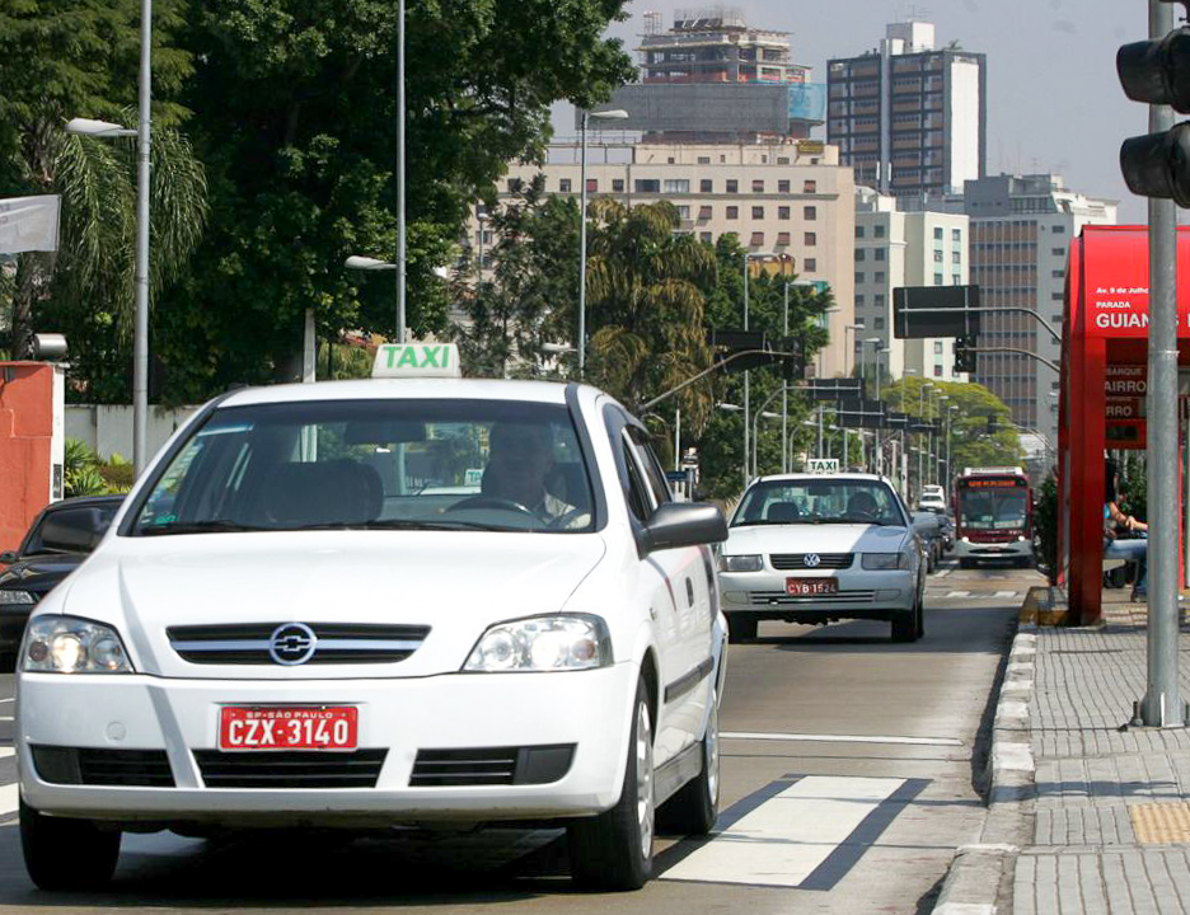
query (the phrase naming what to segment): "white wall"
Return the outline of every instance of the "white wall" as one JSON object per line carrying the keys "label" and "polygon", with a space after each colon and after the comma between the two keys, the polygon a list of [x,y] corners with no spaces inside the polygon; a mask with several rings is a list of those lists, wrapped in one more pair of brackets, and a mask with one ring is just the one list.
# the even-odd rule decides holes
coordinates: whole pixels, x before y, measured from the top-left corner
{"label": "white wall", "polygon": [[[133,412],[131,406],[117,405],[66,405],[65,437],[81,440],[106,461],[114,453],[118,453],[130,461],[133,456]],[[150,407],[147,425],[147,442],[150,456],[155,455],[177,428],[200,407],[196,406],[184,406],[173,409]]]}
{"label": "white wall", "polygon": [[980,105],[979,84],[979,66],[973,62],[957,60],[952,63],[950,72],[951,92],[948,101],[950,108],[947,114],[951,137],[950,146],[952,189],[962,193],[965,180],[975,180],[979,178]]}

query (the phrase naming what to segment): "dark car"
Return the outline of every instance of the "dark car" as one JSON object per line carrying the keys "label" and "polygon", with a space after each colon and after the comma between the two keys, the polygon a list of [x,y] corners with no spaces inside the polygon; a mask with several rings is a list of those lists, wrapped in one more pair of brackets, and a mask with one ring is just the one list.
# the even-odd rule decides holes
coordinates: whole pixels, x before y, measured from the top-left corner
{"label": "dark car", "polygon": [[50,505],[36,518],[17,550],[0,553],[0,563],[8,566],[0,575],[0,669],[6,668],[12,663],[33,606],[84,561],[100,540],[123,501],[123,495],[69,498]]}

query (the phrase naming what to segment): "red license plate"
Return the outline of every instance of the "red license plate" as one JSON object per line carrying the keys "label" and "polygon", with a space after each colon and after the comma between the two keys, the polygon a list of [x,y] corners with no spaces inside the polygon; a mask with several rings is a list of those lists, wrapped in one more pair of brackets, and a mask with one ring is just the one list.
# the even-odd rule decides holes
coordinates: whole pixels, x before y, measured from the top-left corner
{"label": "red license plate", "polygon": [[220,716],[219,749],[225,751],[284,750],[353,750],[357,748],[358,712],[357,707],[228,707],[222,707]]}
{"label": "red license plate", "polygon": [[810,596],[832,594],[838,593],[838,580],[833,578],[786,578],[786,591],[789,596]]}

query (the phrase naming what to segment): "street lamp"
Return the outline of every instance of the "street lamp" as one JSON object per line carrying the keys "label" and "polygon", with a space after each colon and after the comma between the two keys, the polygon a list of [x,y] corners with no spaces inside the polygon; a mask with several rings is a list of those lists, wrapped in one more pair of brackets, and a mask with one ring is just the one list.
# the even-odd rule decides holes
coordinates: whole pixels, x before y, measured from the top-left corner
{"label": "street lamp", "polygon": [[[927,392],[933,390],[934,386],[932,382],[925,382],[921,387],[919,393],[919,420],[924,420],[925,416],[925,397]],[[924,471],[924,449],[920,448],[920,441],[919,439],[918,458],[919,456],[918,467],[918,496],[919,498],[925,482]]]}
{"label": "street lamp", "polygon": [[865,329],[865,326],[861,320],[860,323],[844,325],[844,342],[845,346],[844,359],[844,376],[849,378],[849,373],[847,367],[848,353],[851,354],[852,363],[854,367],[854,351],[855,347],[854,342],[848,347],[847,336],[848,331],[854,331],[858,336],[858,331]]}
{"label": "street lamp", "polygon": [[389,263],[375,258],[355,255],[347,257],[344,263],[344,267],[348,269],[367,271],[380,271],[397,270],[397,264]]}
{"label": "street lamp", "polygon": [[133,461],[135,477],[140,478],[147,464],[148,352],[150,226],[149,222],[151,115],[151,50],[152,0],[141,0],[138,103],[138,127],[134,130],[107,122],[77,117],[66,125],[67,132],[101,137],[137,136],[137,194],[135,286],[133,402]]}
{"label": "street lamp", "polygon": [[752,476],[758,476],[758,432],[759,420],[762,415],[773,417],[781,418],[780,414],[765,414],[764,409],[782,392],[780,389],[771,393],[761,405],[757,413],[753,418],[752,423]]}
{"label": "street lamp", "polygon": [[579,299],[579,319],[577,347],[578,351],[578,373],[581,381],[585,368],[585,306],[587,198],[586,164],[587,160],[587,129],[589,120],[605,121],[622,120],[629,118],[629,114],[626,110],[617,109],[597,112],[582,111],[580,123],[580,251],[579,270],[580,276]]}

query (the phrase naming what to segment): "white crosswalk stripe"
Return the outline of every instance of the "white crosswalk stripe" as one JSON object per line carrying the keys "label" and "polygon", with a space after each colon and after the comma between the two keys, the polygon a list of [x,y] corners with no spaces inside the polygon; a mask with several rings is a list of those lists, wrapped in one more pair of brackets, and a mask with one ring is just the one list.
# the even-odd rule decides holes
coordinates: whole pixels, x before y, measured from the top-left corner
{"label": "white crosswalk stripe", "polygon": [[992,596],[995,598],[1013,598],[1017,596],[1018,592],[1010,590],[1004,590],[1000,591],[996,591]]}
{"label": "white crosswalk stripe", "polygon": [[946,598],[965,598],[971,596],[971,592],[966,590],[952,590],[946,594]]}
{"label": "white crosswalk stripe", "polygon": [[[18,785],[14,783],[0,785],[0,819],[16,812],[18,807]],[[0,761],[15,756],[15,748],[0,745]]]}
{"label": "white crosswalk stripe", "polygon": [[867,817],[907,782],[899,778],[884,778],[805,776],[766,800],[664,872],[661,879],[784,887],[799,887],[843,845]]}

